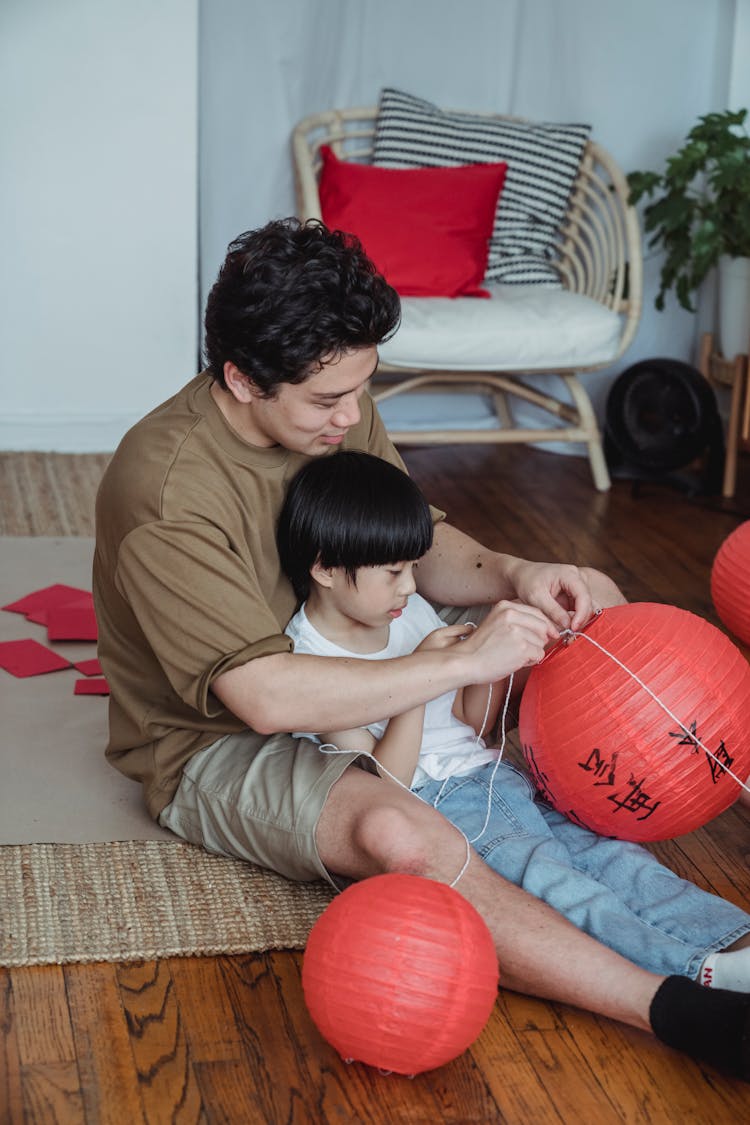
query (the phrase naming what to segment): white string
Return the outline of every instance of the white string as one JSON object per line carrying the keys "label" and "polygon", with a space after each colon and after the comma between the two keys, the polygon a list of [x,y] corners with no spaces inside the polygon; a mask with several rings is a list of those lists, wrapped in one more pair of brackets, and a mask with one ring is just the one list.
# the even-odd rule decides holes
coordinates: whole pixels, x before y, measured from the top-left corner
{"label": "white string", "polygon": [[593,645],[612,660],[645,690],[658,706],[676,723],[692,742],[698,745],[718,766],[738,783],[745,791],[750,792],[750,787],[744,782],[710,750],[705,746],[696,733],[688,729],[685,725],[639,677],[613,654],[584,632],[575,632],[569,629],[562,630],[561,636],[569,636],[573,638],[583,638]]}
{"label": "white string", "polygon": [[[484,735],[489,715],[492,698],[492,684],[489,684],[488,689],[488,695],[486,708],[480,729],[477,736],[476,742],[478,742]],[[510,682],[512,685],[512,675],[511,673]],[[506,698],[506,710],[507,708],[507,696]]]}
{"label": "white string", "polygon": [[[471,858],[471,849],[470,844],[465,834],[458,826],[453,825],[464,839],[466,846],[466,858],[458,874],[448,886],[455,887],[467,869]],[[408,793],[425,804],[429,804],[388,770],[384,765],[376,760],[377,769],[382,772]],[[351,754],[355,751],[337,748],[334,744],[326,743],[318,746],[321,752],[327,754]]]}
{"label": "white string", "polygon": [[[501,720],[502,734],[500,747],[490,779],[487,802],[487,810],[484,823],[479,833],[467,842],[472,844],[479,840],[487,829],[491,812],[491,805],[494,781],[496,773],[503,756],[506,738],[506,718],[513,681],[513,673],[510,674]],[[490,682],[488,689],[487,702],[480,729],[475,739],[475,746],[479,743],[484,735],[488,720],[493,696],[493,686]],[[451,775],[445,777],[432,804],[437,809],[442,798],[447,783],[450,779]],[[476,623],[467,620],[466,625],[476,629]]]}
{"label": "white string", "polygon": [[[479,833],[469,841],[470,845],[476,843],[484,834],[488,826],[491,814],[491,808],[494,780],[505,750],[506,736],[506,718],[512,689],[514,674],[510,673],[501,718],[501,741],[498,753],[490,778],[488,789],[486,814],[483,825]],[[490,685],[487,709],[482,727],[482,733],[488,716],[492,691],[492,685]]]}
{"label": "white string", "polygon": [[[510,673],[501,717],[501,742],[497,757],[489,781],[485,820],[479,833],[470,840],[459,826],[453,825],[463,838],[466,844],[466,857],[460,870],[449,886],[455,887],[469,866],[471,855],[471,845],[477,842],[484,834],[488,826],[491,814],[493,787],[496,774],[503,757],[506,741],[506,720],[513,683],[514,674]],[[377,769],[384,773],[404,790],[424,803],[430,804],[417,793],[402,782],[381,763],[376,760]],[[488,688],[488,698],[481,726],[475,740],[475,745],[482,739],[489,717],[492,699],[492,683]],[[340,749],[333,744],[327,743],[319,745],[320,752],[328,754],[351,754],[352,751]],[[437,794],[431,806],[437,809],[447,782],[452,778],[449,774],[443,781]],[[467,625],[474,625],[469,621]]]}
{"label": "white string", "polygon": [[[489,686],[487,703],[484,716],[480,730],[475,739],[474,746],[478,743],[483,736],[489,713],[492,696],[492,685]],[[433,807],[437,809],[439,803],[442,798],[444,790],[451,777],[449,773],[443,780],[439,790],[432,803]],[[478,628],[473,621],[466,621],[465,626],[474,629]]]}
{"label": "white string", "polygon": [[[471,844],[476,843],[484,834],[488,826],[491,814],[493,787],[496,774],[503,757],[506,740],[506,720],[513,683],[514,674],[510,673],[501,719],[501,743],[489,782],[485,820],[479,833],[470,840],[459,826],[453,825],[466,842],[466,858],[459,872],[449,886],[455,887],[469,866],[471,855]],[[475,746],[483,738],[488,720],[493,696],[492,684],[489,684],[487,702],[480,729],[475,740]],[[424,803],[429,804],[417,793],[403,783],[376,759],[377,768],[394,781],[403,789]],[[333,754],[349,754],[353,751],[343,750],[330,743],[318,745],[322,753]],[[449,774],[444,780],[431,806],[437,809],[447,783],[452,778]],[[467,621],[465,626],[477,629],[475,622]]]}

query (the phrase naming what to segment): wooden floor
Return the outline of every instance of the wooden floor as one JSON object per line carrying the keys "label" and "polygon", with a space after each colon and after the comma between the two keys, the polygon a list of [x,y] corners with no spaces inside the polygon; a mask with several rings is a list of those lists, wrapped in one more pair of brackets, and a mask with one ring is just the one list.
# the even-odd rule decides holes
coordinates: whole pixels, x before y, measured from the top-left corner
{"label": "wooden floor", "polygon": [[[650,1035],[571,1009],[501,992],[493,1015],[477,1043],[454,1063],[413,1079],[382,1075],[361,1065],[346,1066],[317,1034],[305,1010],[300,985],[301,954],[278,952],[262,955],[166,960],[156,963],[51,967],[0,971],[0,1124],[186,1122],[276,1125],[365,1122],[456,1123],[596,1123],[643,1122],[717,1125],[750,1121],[750,1086],[728,1079],[660,1045]],[[493,547],[529,557],[590,563],[612,574],[630,599],[670,602],[715,620],[709,596],[710,562],[723,539],[750,511],[750,471],[742,464],[737,502],[692,500],[672,488],[651,486],[634,498],[630,484],[617,481],[609,494],[594,493],[585,461],[516,448],[464,447],[406,451],[409,467],[430,498],[447,510],[452,521]],[[679,874],[750,908],[750,816],[733,808],[700,832],[654,848]],[[60,493],[64,496],[68,472],[75,478],[80,459],[57,457],[53,467]],[[57,529],[47,518],[42,534],[91,534],[85,521]]]}

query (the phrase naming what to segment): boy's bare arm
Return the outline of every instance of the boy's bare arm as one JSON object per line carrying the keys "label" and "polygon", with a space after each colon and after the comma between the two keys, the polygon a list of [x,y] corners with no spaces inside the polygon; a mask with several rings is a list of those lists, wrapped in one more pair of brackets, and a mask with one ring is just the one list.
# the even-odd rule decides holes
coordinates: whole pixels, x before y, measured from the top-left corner
{"label": "boy's bare arm", "polygon": [[505,681],[491,685],[468,685],[457,692],[452,713],[459,719],[474,729],[478,736],[486,737],[494,727],[501,709],[507,687]]}
{"label": "boy's bare arm", "polygon": [[423,732],[424,705],[420,705],[391,718],[382,737],[379,741],[366,729],[360,728],[328,733],[320,736],[322,741],[330,743],[342,750],[356,750],[371,754],[379,765],[384,767],[383,777],[388,778],[390,774],[407,787],[411,784],[419,756]]}

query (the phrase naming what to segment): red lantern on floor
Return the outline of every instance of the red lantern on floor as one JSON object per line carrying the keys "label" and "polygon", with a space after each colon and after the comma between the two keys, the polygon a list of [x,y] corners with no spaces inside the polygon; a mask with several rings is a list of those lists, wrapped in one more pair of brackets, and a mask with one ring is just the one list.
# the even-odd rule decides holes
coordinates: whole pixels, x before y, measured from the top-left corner
{"label": "red lantern on floor", "polygon": [[711,573],[711,595],[717,614],[726,627],[744,643],[750,645],[750,520],[740,525],[725,539],[715,557]]}
{"label": "red lantern on floor", "polygon": [[[666,605],[642,603],[605,609],[572,644],[558,646],[532,671],[522,697],[519,731],[528,765],[540,790],[559,811],[599,834],[634,841],[662,840],[692,831],[726,809],[739,795],[741,782],[750,776],[750,667],[735,645],[717,628],[694,614]],[[615,662],[614,657],[639,678],[643,687]],[[667,707],[673,718],[650,696],[649,690]]]}
{"label": "red lantern on floor", "polygon": [[440,1066],[457,1057],[478,1037],[491,1013],[497,994],[498,966],[494,943],[485,922],[471,904],[450,886],[417,876],[388,873],[352,885],[333,900],[312,928],[304,956],[302,977],[305,999],[312,1018],[324,1038],[347,1060],[357,1060],[388,1071],[411,1075]]}

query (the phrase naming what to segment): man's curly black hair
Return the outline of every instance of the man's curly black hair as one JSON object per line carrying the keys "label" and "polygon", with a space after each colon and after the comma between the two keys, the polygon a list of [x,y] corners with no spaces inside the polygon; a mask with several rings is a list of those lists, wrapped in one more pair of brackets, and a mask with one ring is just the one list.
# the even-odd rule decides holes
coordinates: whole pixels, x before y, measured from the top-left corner
{"label": "man's curly black hair", "polygon": [[231,361],[264,394],[272,397],[280,383],[300,383],[320,368],[323,362],[334,360],[347,351],[381,343],[396,330],[400,317],[399,295],[378,272],[355,235],[328,230],[320,221],[287,218],[241,234],[229,245],[227,256],[208,298],[205,319],[205,351],[209,372],[224,387],[224,362]]}

